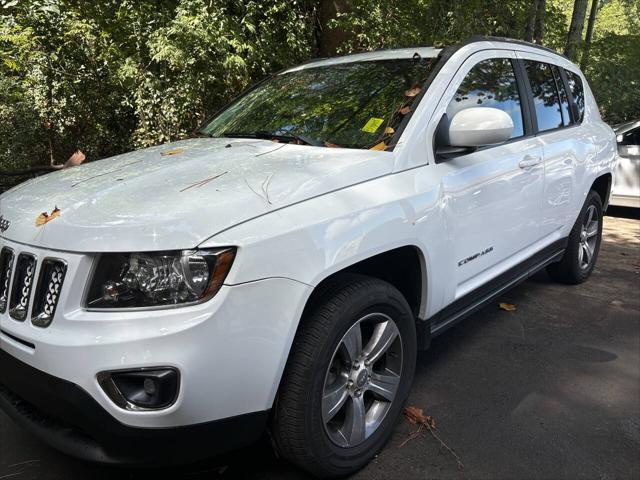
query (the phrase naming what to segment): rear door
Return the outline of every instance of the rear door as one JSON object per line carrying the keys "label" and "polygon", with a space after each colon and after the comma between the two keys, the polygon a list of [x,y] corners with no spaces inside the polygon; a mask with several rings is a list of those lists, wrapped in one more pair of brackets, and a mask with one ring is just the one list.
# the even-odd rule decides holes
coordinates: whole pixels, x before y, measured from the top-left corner
{"label": "rear door", "polygon": [[554,64],[551,58],[539,54],[517,52],[522,59],[527,76],[528,85],[533,101],[533,109],[532,114],[536,136],[541,142],[544,158],[544,191],[541,197],[541,222],[539,228],[539,233],[549,240],[555,240],[565,235],[566,226],[575,223],[575,207],[589,159],[596,153],[590,130],[582,127],[582,117],[584,113],[584,97],[582,97],[582,108],[571,104],[575,103],[567,85],[566,71]]}

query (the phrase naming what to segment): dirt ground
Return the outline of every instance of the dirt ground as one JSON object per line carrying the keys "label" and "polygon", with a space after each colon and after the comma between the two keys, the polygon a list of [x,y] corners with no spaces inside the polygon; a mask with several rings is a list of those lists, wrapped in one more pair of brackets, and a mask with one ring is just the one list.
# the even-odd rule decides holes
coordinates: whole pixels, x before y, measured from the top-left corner
{"label": "dirt ground", "polygon": [[[416,427],[401,419],[389,444],[371,464],[352,478],[359,479],[467,479],[480,478],[505,479],[600,479],[640,478],[640,220],[606,217],[603,244],[596,269],[590,281],[578,286],[556,285],[542,272],[499,299],[516,306],[516,311],[501,311],[496,302],[436,339],[430,350],[420,355],[414,386],[408,403],[423,409],[436,420],[436,434],[457,454],[462,465],[427,432],[406,442]],[[174,470],[150,471],[127,471],[89,465],[56,453],[18,428],[0,412],[0,480],[117,479],[165,478],[180,479],[238,478],[257,479],[307,479],[304,473],[274,458],[266,441],[222,458]]]}

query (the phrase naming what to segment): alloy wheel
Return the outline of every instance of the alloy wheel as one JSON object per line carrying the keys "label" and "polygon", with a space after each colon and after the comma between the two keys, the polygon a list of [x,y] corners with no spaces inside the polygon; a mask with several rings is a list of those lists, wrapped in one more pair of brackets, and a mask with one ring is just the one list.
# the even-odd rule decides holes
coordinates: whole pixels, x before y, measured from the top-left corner
{"label": "alloy wheel", "polygon": [[341,447],[350,448],[359,445],[372,435],[380,426],[395,399],[400,384],[403,362],[402,339],[395,321],[384,313],[371,313],[361,318],[348,330],[339,343],[334,353],[325,377],[322,401],[322,418],[325,430],[332,442]]}
{"label": "alloy wheel", "polygon": [[580,268],[584,270],[588,269],[592,262],[596,249],[597,241],[597,237],[599,229],[599,221],[596,206],[594,205],[589,205],[585,214],[585,220],[582,225],[581,229],[578,252],[578,261]]}

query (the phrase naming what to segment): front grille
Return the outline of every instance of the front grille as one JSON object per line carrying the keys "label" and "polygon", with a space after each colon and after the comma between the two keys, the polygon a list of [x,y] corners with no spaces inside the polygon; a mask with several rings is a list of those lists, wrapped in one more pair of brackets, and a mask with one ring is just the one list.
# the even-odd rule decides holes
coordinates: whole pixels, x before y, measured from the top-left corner
{"label": "front grille", "polygon": [[36,268],[36,257],[27,253],[20,253],[17,259],[13,283],[10,298],[9,313],[12,318],[19,321],[23,321],[26,319],[29,305],[31,291]]}
{"label": "front grille", "polygon": [[5,246],[0,252],[0,314],[5,312],[8,304],[10,286],[10,282],[13,264],[14,255],[12,250]]}
{"label": "front grille", "polygon": [[53,259],[45,259],[42,264],[32,312],[32,322],[35,326],[46,328],[51,324],[55,312],[66,271],[66,263],[61,260]]}
{"label": "front grille", "polygon": [[[16,321],[23,322],[28,318],[30,305],[32,302],[31,319],[33,325],[44,328],[48,327],[52,322],[56,311],[67,269],[67,265],[64,260],[53,258],[46,258],[40,263],[39,274],[37,270],[38,262],[34,254],[27,252],[14,252],[10,247],[4,247],[0,252],[0,314],[5,313],[8,307],[9,315]],[[38,273],[38,278],[36,284],[36,273]],[[36,294],[31,295],[34,289]]]}

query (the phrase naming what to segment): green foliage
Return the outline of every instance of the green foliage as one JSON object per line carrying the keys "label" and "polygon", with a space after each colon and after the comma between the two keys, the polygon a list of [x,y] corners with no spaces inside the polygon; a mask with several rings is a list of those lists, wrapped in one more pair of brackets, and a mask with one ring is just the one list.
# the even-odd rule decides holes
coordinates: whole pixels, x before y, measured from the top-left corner
{"label": "green foliage", "polygon": [[[530,0],[361,0],[341,1],[349,7],[320,29],[317,14],[321,0],[102,0],[94,2],[75,0],[0,0],[0,170],[63,162],[77,148],[84,150],[91,160],[185,136],[249,84],[277,70],[313,56],[319,35],[332,35],[336,28],[349,32],[340,52],[414,45],[455,43],[473,34],[523,37],[530,8]],[[587,74],[608,120],[614,122],[640,116],[639,70],[640,42],[636,33],[640,28],[640,3],[636,0],[601,0]],[[547,0],[544,44],[562,51],[571,14],[573,0]]]}
{"label": "green foliage", "polygon": [[[603,115],[610,123],[619,123],[640,118],[640,35],[621,35],[612,34],[602,37],[595,41],[593,45],[589,67],[586,73],[590,80],[590,85],[593,90]],[[636,52],[633,56],[629,52]]]}
{"label": "green foliage", "polygon": [[310,55],[311,22],[307,6],[299,1],[179,0],[158,2],[154,0],[105,0],[98,2],[80,2],[72,0],[23,0],[19,2],[0,0],[0,168],[47,164],[51,161],[62,162],[78,147],[93,159],[178,138],[187,134],[248,84],[272,71],[298,62]]}

